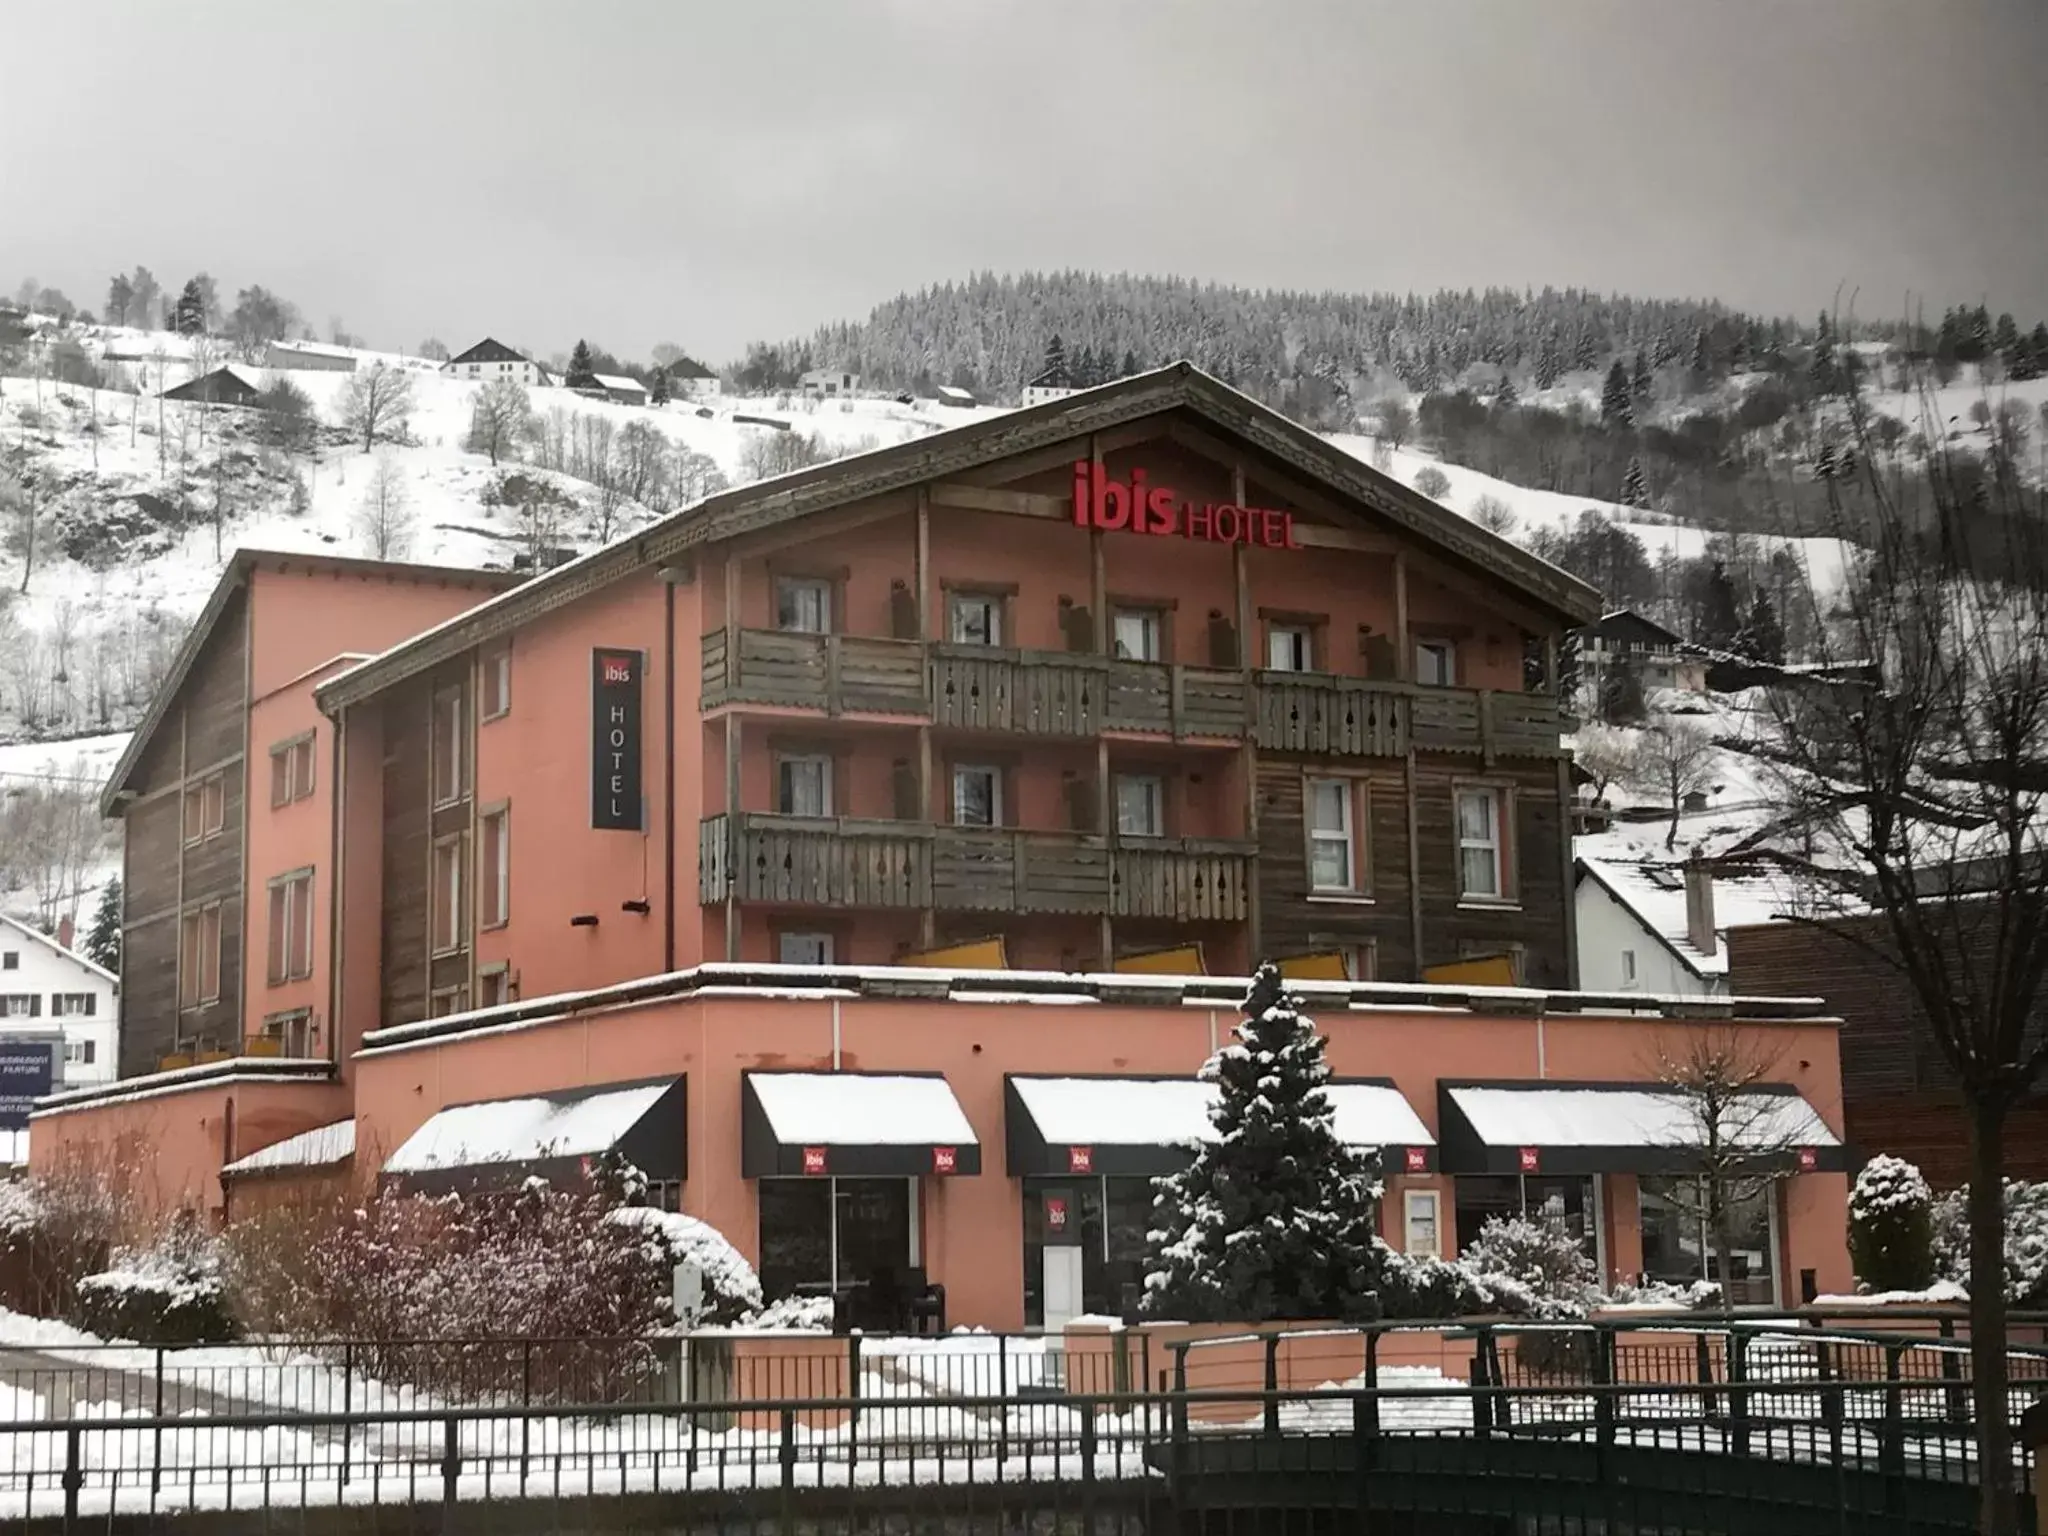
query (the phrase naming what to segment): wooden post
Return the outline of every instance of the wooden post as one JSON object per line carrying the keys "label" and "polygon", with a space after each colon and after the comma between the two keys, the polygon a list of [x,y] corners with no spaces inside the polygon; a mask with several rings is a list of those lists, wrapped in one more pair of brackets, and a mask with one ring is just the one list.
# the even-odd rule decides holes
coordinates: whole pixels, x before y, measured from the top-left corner
{"label": "wooden post", "polygon": [[[1113,888],[1116,863],[1119,853],[1119,841],[1114,820],[1115,808],[1109,762],[1109,743],[1105,737],[1097,736],[1097,778],[1098,830],[1108,851]],[[1114,953],[1113,918],[1107,896],[1099,927],[1100,968],[1105,972],[1113,969]]]}
{"label": "wooden post", "polygon": [[914,546],[914,593],[917,610],[916,638],[922,641],[930,639],[930,500],[928,487],[919,486],[916,502]]}
{"label": "wooden post", "polygon": [[1405,784],[1407,848],[1409,863],[1409,898],[1414,977],[1419,982],[1424,966],[1422,880],[1418,809],[1417,768],[1415,750],[1410,746],[1405,757]]}
{"label": "wooden post", "polygon": [[1577,990],[1580,985],[1580,965],[1578,952],[1575,903],[1574,810],[1569,758],[1560,756],[1556,765],[1562,887],[1562,908],[1566,965],[1566,990]]}
{"label": "wooden post", "polygon": [[[1107,609],[1106,549],[1103,530],[1090,526],[1090,597],[1094,652],[1098,655],[1109,655],[1110,620]],[[1103,468],[1103,458],[1098,439],[1092,434],[1089,441],[1091,463],[1098,470]]]}
{"label": "wooden post", "polygon": [[[738,714],[729,711],[725,717],[725,780],[726,827],[728,846],[725,915],[725,960],[735,963],[740,957],[740,919],[738,892],[743,841],[740,822],[742,729]],[[733,634],[732,616],[735,610],[728,608],[728,636]],[[728,597],[737,583],[728,576]],[[735,569],[729,560],[728,571]]]}
{"label": "wooden post", "polygon": [[[918,781],[919,800],[917,821],[927,827],[934,821],[933,798],[934,753],[930,726],[926,724],[918,728]],[[920,914],[920,943],[927,951],[936,945],[935,893],[928,893],[928,898]],[[937,844],[929,838],[926,843],[928,860]]]}
{"label": "wooden post", "polygon": [[741,682],[740,655],[740,563],[737,548],[729,544],[726,552],[724,585],[725,683],[728,698],[736,692]]}
{"label": "wooden post", "polygon": [[[1255,618],[1246,545],[1234,542],[1231,547],[1239,655],[1238,660],[1245,701],[1243,740],[1239,753],[1244,797],[1244,837],[1254,845],[1246,891],[1248,940],[1247,965],[1258,965],[1263,944],[1260,862],[1257,850],[1259,834],[1257,728],[1261,714],[1255,641]],[[1241,460],[1232,465],[1233,502],[1242,507],[1247,498],[1246,479]]]}
{"label": "wooden post", "polygon": [[1396,551],[1393,564],[1395,608],[1395,677],[1401,681],[1412,681],[1414,674],[1414,659],[1410,631],[1406,551]]}

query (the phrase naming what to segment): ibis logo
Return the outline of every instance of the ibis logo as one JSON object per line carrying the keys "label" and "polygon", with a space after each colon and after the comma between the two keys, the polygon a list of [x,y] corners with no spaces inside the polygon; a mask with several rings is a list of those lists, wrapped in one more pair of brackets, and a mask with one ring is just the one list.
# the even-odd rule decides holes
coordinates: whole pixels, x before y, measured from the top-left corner
{"label": "ibis logo", "polygon": [[1150,485],[1143,469],[1133,468],[1128,482],[1111,479],[1103,466],[1077,460],[1073,476],[1073,518],[1077,526],[1109,531],[1122,530],[1156,537],[1180,537],[1206,542],[1292,549],[1301,548],[1295,537],[1292,512],[1188,500],[1170,487]]}

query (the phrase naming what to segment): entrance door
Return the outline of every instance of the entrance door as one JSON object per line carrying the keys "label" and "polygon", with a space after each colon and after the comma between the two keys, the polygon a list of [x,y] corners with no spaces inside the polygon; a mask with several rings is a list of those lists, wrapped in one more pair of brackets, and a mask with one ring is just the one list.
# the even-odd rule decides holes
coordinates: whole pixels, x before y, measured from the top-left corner
{"label": "entrance door", "polygon": [[1069,1320],[1084,1313],[1084,1249],[1078,1245],[1047,1245],[1043,1249],[1042,1293],[1044,1326],[1048,1331],[1061,1329]]}

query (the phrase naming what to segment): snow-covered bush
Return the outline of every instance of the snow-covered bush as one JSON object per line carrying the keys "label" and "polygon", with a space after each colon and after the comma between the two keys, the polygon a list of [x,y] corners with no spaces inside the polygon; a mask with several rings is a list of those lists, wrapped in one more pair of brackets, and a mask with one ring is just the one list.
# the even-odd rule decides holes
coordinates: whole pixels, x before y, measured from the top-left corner
{"label": "snow-covered bush", "polygon": [[1201,1145],[1187,1170],[1160,1180],[1150,1225],[1143,1310],[1151,1318],[1250,1323],[1284,1319],[1365,1319],[1376,1315],[1379,1254],[1374,1218],[1380,1188],[1377,1158],[1339,1141],[1325,1085],[1330,1075],[1322,1038],[1284,990],[1278,969],[1262,964],[1243,1005],[1246,1018],[1235,1028],[1236,1042],[1216,1052],[1200,1074],[1219,1088],[1210,1118],[1217,1137]]}
{"label": "snow-covered bush", "polygon": [[1682,1286],[1659,1280],[1645,1280],[1639,1283],[1623,1283],[1612,1288],[1605,1297],[1605,1304],[1617,1307],[1683,1308],[1690,1310],[1720,1309],[1722,1302],[1721,1286],[1716,1281],[1696,1280]]}
{"label": "snow-covered bush", "polygon": [[1582,1319],[1600,1299],[1596,1266],[1575,1237],[1559,1223],[1525,1216],[1494,1216],[1487,1221],[1473,1241],[1465,1245],[1459,1260],[1494,1297],[1500,1311],[1548,1320]]}
{"label": "snow-covered bush", "polygon": [[735,1323],[763,1309],[763,1292],[754,1268],[718,1230],[695,1217],[641,1206],[626,1206],[609,1211],[605,1219],[609,1224],[638,1232],[654,1247],[659,1261],[671,1271],[685,1262],[694,1265],[703,1279],[703,1323],[716,1325]]}
{"label": "snow-covered bush", "polygon": [[777,1300],[743,1318],[741,1324],[748,1328],[781,1329],[827,1332],[832,1329],[834,1308],[832,1298],[823,1296],[792,1296]]}
{"label": "snow-covered bush", "polygon": [[1410,1256],[1382,1246],[1380,1292],[1382,1315],[1389,1320],[1435,1321],[1481,1315],[1497,1311],[1496,1298],[1467,1265],[1430,1255]]}
{"label": "snow-covered bush", "polygon": [[146,1247],[118,1251],[109,1269],[85,1277],[77,1283],[76,1323],[91,1334],[145,1344],[198,1344],[224,1342],[235,1337],[236,1329],[228,1307],[218,1247],[187,1213]]}
{"label": "snow-covered bush", "polygon": [[[2009,1303],[2016,1306],[2048,1306],[2048,1184],[2008,1180],[2004,1190],[2006,1295]],[[1932,1213],[1936,1267],[1942,1276],[1967,1289],[1970,1278],[1970,1240],[1968,1214],[1968,1185],[1938,1196]]]}
{"label": "snow-covered bush", "polygon": [[1849,1246],[1856,1276],[1872,1292],[1921,1291],[1936,1278],[1932,1220],[1934,1195],[1918,1167],[1901,1159],[1880,1154],[1865,1165],[1852,1186],[1849,1199]]}
{"label": "snow-covered bush", "polygon": [[124,1214],[117,1181],[84,1167],[69,1167],[0,1184],[0,1306],[38,1317],[67,1318],[75,1314],[79,1281],[105,1268],[121,1234]]}

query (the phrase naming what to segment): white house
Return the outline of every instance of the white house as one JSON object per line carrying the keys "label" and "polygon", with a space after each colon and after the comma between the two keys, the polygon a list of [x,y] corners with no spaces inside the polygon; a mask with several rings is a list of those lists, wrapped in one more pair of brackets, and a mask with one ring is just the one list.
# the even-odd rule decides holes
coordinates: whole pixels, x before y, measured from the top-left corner
{"label": "white house", "polygon": [[846,396],[854,393],[860,388],[860,374],[840,369],[813,369],[801,374],[800,381],[802,392],[807,395],[823,397]]}
{"label": "white house", "polygon": [[289,371],[335,371],[354,372],[358,363],[358,357],[347,349],[310,342],[273,341],[268,343],[263,366],[268,370]]}
{"label": "white house", "polygon": [[73,1087],[114,1080],[116,1073],[116,1044],[119,1022],[119,981],[114,975],[23,922],[0,913],[0,1033],[61,1030],[65,1044],[60,1086]]}
{"label": "white house", "polygon": [[667,370],[672,397],[684,399],[704,399],[717,395],[719,388],[719,377],[715,372],[692,358],[683,357],[670,364]]}
{"label": "white house", "polygon": [[1055,362],[1025,384],[1022,394],[1022,402],[1025,407],[1031,407],[1070,396],[1077,392],[1063,359]]}
{"label": "white house", "polygon": [[1577,632],[1581,698],[1591,702],[1600,700],[1609,672],[1622,667],[1634,668],[1646,694],[1665,688],[1698,695],[1707,692],[1705,658],[1687,653],[1681,636],[1632,610],[1622,609],[1603,616],[1598,622]]}
{"label": "white house", "polygon": [[550,382],[550,375],[542,365],[489,337],[440,366],[441,374],[467,381],[486,383],[508,377],[526,388],[540,387]]}
{"label": "white house", "polygon": [[1794,908],[1795,895],[1786,876],[1766,868],[1718,869],[1707,861],[1581,855],[1575,859],[1575,910],[1580,989],[1589,992],[1640,992],[1651,995],[1726,996],[1730,993],[1725,933],[1731,927],[1764,923]]}

